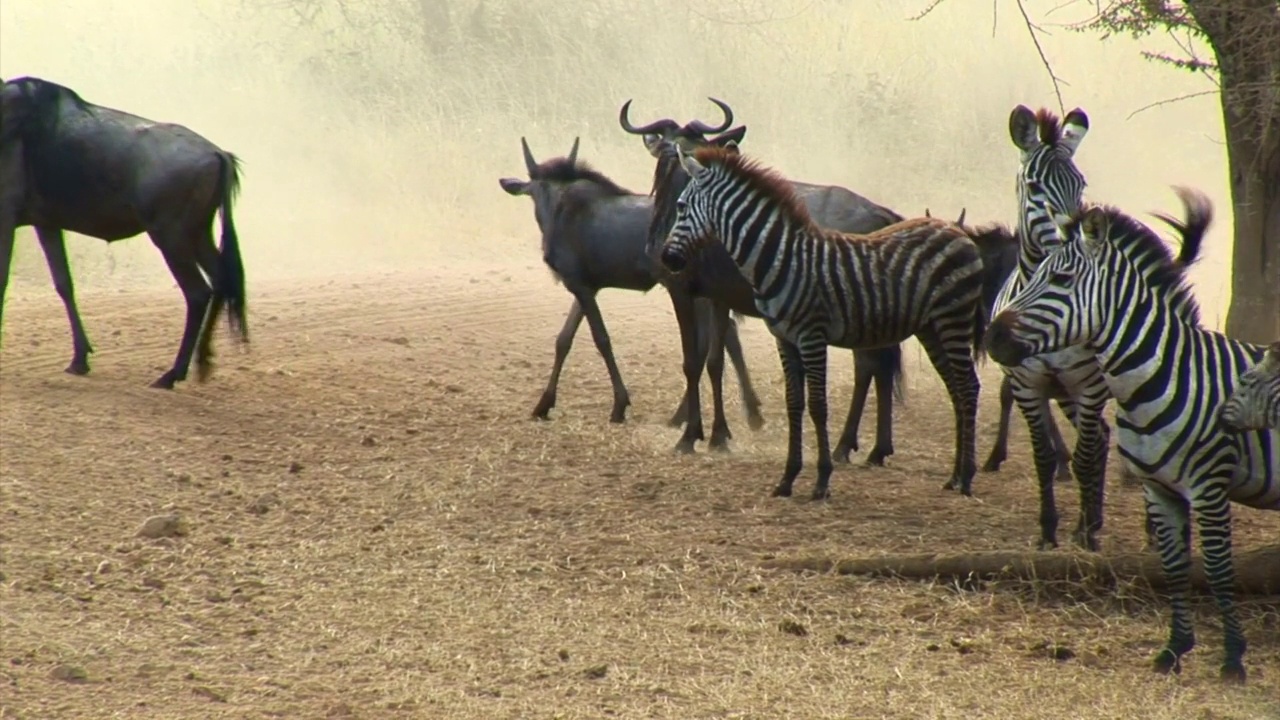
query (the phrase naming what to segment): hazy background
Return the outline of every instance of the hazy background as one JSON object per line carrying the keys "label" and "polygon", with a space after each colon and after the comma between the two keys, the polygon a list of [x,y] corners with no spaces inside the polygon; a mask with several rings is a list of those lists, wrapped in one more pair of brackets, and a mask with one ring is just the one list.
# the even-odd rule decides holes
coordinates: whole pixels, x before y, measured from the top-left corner
{"label": "hazy background", "polygon": [[[796,179],[842,184],[910,216],[930,210],[948,218],[967,206],[969,221],[1013,220],[1017,154],[1008,137],[1007,117],[1016,103],[1057,108],[1054,92],[1013,2],[1000,0],[994,37],[992,2],[949,0],[924,20],[908,22],[926,0],[704,0],[699,3],[543,0],[195,0],[5,0],[0,6],[0,76],[36,75],[70,86],[92,102],[188,126],[244,159],[243,191],[236,210],[250,283],[278,278],[457,262],[538,264],[537,236],[529,201],[509,197],[497,186],[499,176],[525,176],[518,139],[525,134],[538,159],[564,154],[580,134],[581,156],[633,190],[648,191],[653,166],[640,141],[617,128],[617,108],[629,97],[637,123],[660,117],[719,119],[706,95],[725,99],[749,129],[743,149]],[[1229,292],[1230,209],[1219,104],[1211,95],[1128,115],[1150,102],[1211,88],[1205,79],[1143,61],[1138,50],[1172,48],[1120,38],[1106,41],[1051,25],[1086,18],[1091,4],[1027,0],[1027,7],[1053,34],[1041,40],[1060,77],[1066,107],[1083,106],[1093,126],[1077,155],[1092,200],[1115,203],[1132,213],[1179,209],[1169,184],[1188,184],[1207,191],[1220,214],[1195,277],[1208,322],[1221,325]],[[159,254],[142,237],[114,245],[72,235],[73,270],[92,287],[171,283]],[[30,229],[22,229],[11,290],[49,283]]]}

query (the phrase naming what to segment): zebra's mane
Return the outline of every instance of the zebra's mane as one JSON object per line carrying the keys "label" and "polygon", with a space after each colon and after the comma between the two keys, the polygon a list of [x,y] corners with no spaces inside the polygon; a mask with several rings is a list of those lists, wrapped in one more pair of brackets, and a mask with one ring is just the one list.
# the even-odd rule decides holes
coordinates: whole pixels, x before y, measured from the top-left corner
{"label": "zebra's mane", "polygon": [[622,187],[584,161],[570,163],[568,157],[558,157],[543,162],[536,166],[530,175],[530,179],[562,183],[571,183],[579,180],[590,182],[602,188],[607,194],[616,196],[633,195],[632,191]]}
{"label": "zebra's mane", "polygon": [[767,167],[739,152],[716,146],[710,146],[697,149],[693,157],[704,167],[718,166],[759,194],[765,197],[780,207],[796,223],[812,228],[817,228],[807,208],[801,199],[797,196],[791,183],[777,171]]}
{"label": "zebra's mane", "polygon": [[1038,129],[1039,139],[1044,145],[1055,146],[1061,139],[1061,121],[1049,108],[1040,108],[1035,115],[1035,119]]}
{"label": "zebra's mane", "polygon": [[1212,206],[1205,196],[1197,192],[1179,188],[1178,193],[1184,204],[1186,218],[1183,222],[1162,214],[1154,214],[1182,236],[1180,251],[1175,255],[1164,241],[1148,226],[1111,205],[1085,204],[1063,227],[1067,237],[1076,237],[1087,213],[1102,214],[1107,225],[1104,241],[1121,254],[1157,294],[1167,297],[1174,304],[1179,304],[1183,310],[1180,314],[1196,325],[1200,324],[1200,307],[1192,288],[1186,270],[1198,260],[1203,238],[1212,217]]}

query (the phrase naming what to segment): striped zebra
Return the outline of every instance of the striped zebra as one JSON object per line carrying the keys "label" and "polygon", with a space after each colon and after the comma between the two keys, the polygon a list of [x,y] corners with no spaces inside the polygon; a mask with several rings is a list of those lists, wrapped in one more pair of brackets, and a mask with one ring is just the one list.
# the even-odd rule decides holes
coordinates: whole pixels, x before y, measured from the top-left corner
{"label": "striped zebra", "polygon": [[[1103,502],[1109,431],[1102,413],[1110,396],[1093,355],[1081,348],[1067,348],[1055,353],[1029,359],[1019,367],[1003,367],[1007,387],[1028,425],[1040,494],[1040,537],[1038,545],[1041,549],[1057,548],[1058,515],[1053,486],[1060,461],[1053,442],[1050,400],[1055,400],[1078,432],[1071,463],[1079,485],[1081,513],[1072,541],[1094,552],[1098,549],[1097,533],[1103,525]],[[993,317],[1008,305],[1059,242],[1048,205],[1070,215],[1078,208],[1087,182],[1073,162],[1074,155],[1090,126],[1086,113],[1077,107],[1061,120],[1044,108],[1035,113],[1021,104],[1012,111],[1009,122],[1010,137],[1022,156],[1017,180],[1019,255],[1018,270],[1008,278],[993,307]],[[999,467],[989,459],[987,467]]]}
{"label": "striped zebra", "polygon": [[916,336],[948,388],[956,421],[954,469],[945,487],[969,496],[976,468],[974,443],[979,383],[975,367],[987,314],[982,310],[983,264],[979,249],[964,229],[944,220],[919,218],[896,223],[866,235],[847,234],[818,227],[783,176],[739,155],[736,147],[699,149],[691,156],[679,149],[680,161],[691,179],[677,201],[675,222],[659,255],[666,268],[679,273],[699,246],[718,238],[754,291],[754,302],[776,340],[785,376],[789,435],[786,468],[773,496],[790,496],[802,463],[801,438],[806,380],[819,453],[813,499],[828,498],[832,461],[827,432],[826,367],[828,345],[852,349],[886,347]]}
{"label": "striped zebra", "polygon": [[1263,360],[1242,376],[1236,386],[1234,391],[1220,410],[1220,420],[1228,429],[1236,431],[1273,429],[1280,432],[1280,341],[1271,344]]}
{"label": "striped zebra", "polygon": [[[1143,478],[1147,511],[1155,529],[1157,548],[1171,590],[1172,618],[1169,640],[1153,662],[1159,672],[1181,671],[1181,657],[1195,645],[1188,599],[1191,567],[1190,514],[1195,509],[1207,577],[1223,618],[1225,655],[1220,674],[1224,680],[1243,681],[1246,643],[1234,608],[1230,501],[1263,509],[1280,510],[1280,432],[1225,433],[1218,422],[1218,405],[1237,387],[1248,368],[1262,359],[1267,348],[1237,341],[1199,326],[1196,304],[1181,264],[1172,259],[1160,239],[1141,223],[1111,207],[1091,207],[1073,217],[1063,226],[1064,247],[1048,256],[1015,299],[993,320],[985,341],[990,355],[1002,365],[1015,366],[1035,355],[1081,344],[1094,354],[1117,407],[1116,420],[1120,454]],[[1194,214],[1211,212],[1204,196],[1185,192],[1190,225]],[[1149,263],[1139,258],[1163,252],[1164,263]]]}

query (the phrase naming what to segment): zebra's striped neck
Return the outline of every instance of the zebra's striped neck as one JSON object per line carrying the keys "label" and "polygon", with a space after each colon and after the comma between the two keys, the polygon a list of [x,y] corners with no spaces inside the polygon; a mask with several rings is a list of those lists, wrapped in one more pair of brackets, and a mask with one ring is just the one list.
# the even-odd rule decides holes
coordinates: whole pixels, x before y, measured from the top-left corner
{"label": "zebra's striped neck", "polygon": [[[778,203],[750,188],[726,187],[724,193],[727,202],[717,203],[711,225],[742,274],[758,293],[774,285],[780,273],[788,267],[792,250],[808,246],[811,237],[807,227],[795,223]],[[784,242],[784,238],[791,238],[791,242]]]}
{"label": "zebra's striped neck", "polygon": [[1023,200],[1018,219],[1018,238],[1019,244],[1018,271],[1024,282],[1030,278],[1046,256],[1046,242],[1055,231],[1052,225],[1052,221],[1041,205],[1037,205],[1029,200]]}

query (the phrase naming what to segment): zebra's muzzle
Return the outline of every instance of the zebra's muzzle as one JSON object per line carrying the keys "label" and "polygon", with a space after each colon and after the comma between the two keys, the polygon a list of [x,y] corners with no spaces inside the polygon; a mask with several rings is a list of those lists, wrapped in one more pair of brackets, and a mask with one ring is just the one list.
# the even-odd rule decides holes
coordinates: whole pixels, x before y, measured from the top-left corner
{"label": "zebra's muzzle", "polygon": [[1008,367],[1016,367],[1033,355],[1031,348],[1016,337],[1015,329],[1017,324],[1016,315],[1008,312],[1002,312],[993,320],[986,333],[984,340],[984,344],[990,357],[1000,365]]}
{"label": "zebra's muzzle", "polygon": [[660,257],[660,261],[665,268],[670,271],[676,273],[682,272],[687,266],[687,259],[682,251],[678,248],[672,245],[666,245],[662,250]]}

